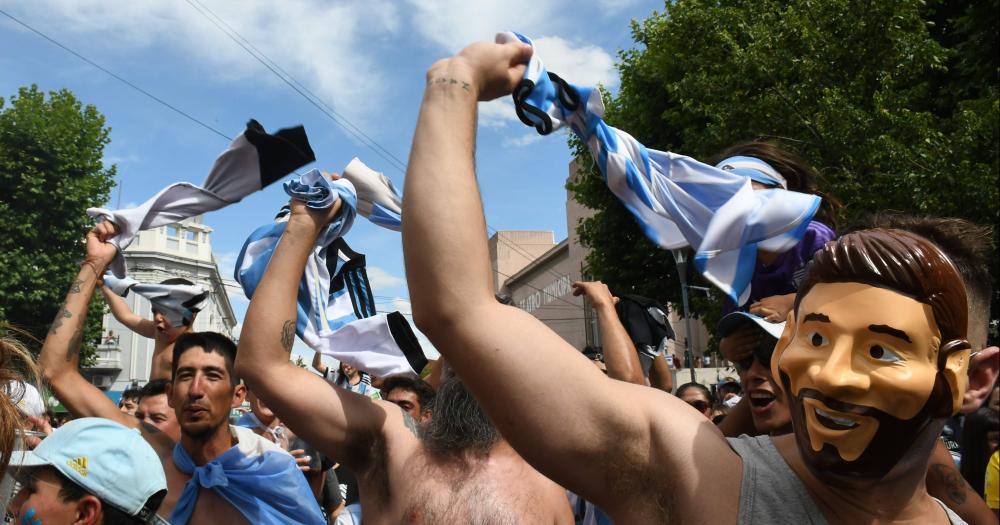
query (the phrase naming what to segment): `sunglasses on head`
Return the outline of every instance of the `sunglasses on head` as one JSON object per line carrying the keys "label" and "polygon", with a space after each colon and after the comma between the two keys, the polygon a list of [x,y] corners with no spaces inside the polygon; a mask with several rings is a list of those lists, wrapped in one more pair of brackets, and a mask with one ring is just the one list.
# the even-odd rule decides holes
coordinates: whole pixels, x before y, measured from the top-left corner
{"label": "sunglasses on head", "polygon": [[751,356],[740,360],[735,363],[739,371],[748,371],[753,365],[755,358],[764,368],[769,370],[771,365],[771,358],[773,354],[776,341],[773,337],[762,336],[758,344],[753,348]]}

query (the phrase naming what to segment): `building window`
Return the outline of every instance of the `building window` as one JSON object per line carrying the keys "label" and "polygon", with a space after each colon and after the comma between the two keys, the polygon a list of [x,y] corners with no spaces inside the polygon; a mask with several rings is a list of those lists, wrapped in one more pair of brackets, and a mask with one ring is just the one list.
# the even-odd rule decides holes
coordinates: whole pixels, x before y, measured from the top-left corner
{"label": "building window", "polygon": [[196,232],[189,230],[185,230],[185,236],[186,240],[191,241],[197,241],[197,232]]}
{"label": "building window", "polygon": [[167,236],[172,237],[179,237],[179,229],[175,226],[171,225],[166,227]]}
{"label": "building window", "polygon": [[187,242],[186,245],[186,251],[189,253],[197,253],[198,250],[197,243]]}
{"label": "building window", "polygon": [[180,249],[179,246],[179,241],[176,239],[172,239],[168,238],[166,241],[166,246],[168,249],[177,251]]}

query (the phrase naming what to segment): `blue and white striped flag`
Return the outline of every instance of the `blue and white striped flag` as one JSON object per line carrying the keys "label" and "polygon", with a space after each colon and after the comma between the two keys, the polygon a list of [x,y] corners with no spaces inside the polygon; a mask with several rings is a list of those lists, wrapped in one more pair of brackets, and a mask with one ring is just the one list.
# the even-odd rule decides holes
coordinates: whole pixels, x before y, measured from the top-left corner
{"label": "blue and white striped flag", "polygon": [[[339,197],[342,201],[341,211],[320,235],[307,262],[298,290],[296,331],[299,338],[315,351],[334,357],[368,373],[383,377],[396,374],[419,374],[426,364],[426,359],[409,323],[399,313],[381,314],[376,312],[374,298],[365,268],[365,256],[353,251],[342,238],[352,226],[359,204],[353,183],[345,178],[332,181],[313,170],[284,184],[285,192],[293,198],[306,202],[307,206],[320,209],[331,207]],[[287,223],[288,211],[286,206],[273,223],[260,227],[248,237],[236,262],[235,279],[239,282],[248,298],[252,297],[264,274]]]}
{"label": "blue and white striped flag", "polygon": [[118,210],[91,208],[86,211],[91,218],[113,222],[120,232],[108,241],[117,247],[119,252],[108,267],[114,277],[123,278],[127,275],[123,253],[139,232],[178,222],[184,219],[226,207],[263,188],[316,159],[302,125],[281,130],[269,135],[257,121],[251,119],[244,130],[216,160],[201,187],[185,182],[171,184],[137,207]]}
{"label": "blue and white striped flag", "polygon": [[[609,188],[635,217],[646,235],[664,250],[690,246],[695,250],[694,264],[701,274],[741,306],[748,298],[758,248],[773,252],[784,252],[799,243],[820,202],[820,197],[778,189],[752,190],[751,178],[737,171],[755,168],[741,158],[726,159],[739,166],[734,169],[718,169],[683,155],[648,149],[626,132],[607,125],[603,120],[604,107],[600,90],[572,85],[546,70],[536,53],[530,60],[522,80],[512,94],[519,119],[544,135],[566,125],[587,144]],[[497,43],[518,41],[531,45],[531,39],[517,33],[507,32],[497,34]],[[783,186],[782,181],[771,180],[773,186]]]}

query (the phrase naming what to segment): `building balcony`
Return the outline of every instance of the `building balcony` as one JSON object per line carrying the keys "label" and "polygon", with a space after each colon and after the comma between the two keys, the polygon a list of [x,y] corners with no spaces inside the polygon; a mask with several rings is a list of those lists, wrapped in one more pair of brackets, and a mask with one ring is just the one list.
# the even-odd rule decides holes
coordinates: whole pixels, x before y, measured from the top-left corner
{"label": "building balcony", "polygon": [[89,370],[114,371],[121,371],[121,350],[118,344],[117,337],[113,340],[104,340],[101,344],[97,345],[97,357],[95,365],[88,368]]}

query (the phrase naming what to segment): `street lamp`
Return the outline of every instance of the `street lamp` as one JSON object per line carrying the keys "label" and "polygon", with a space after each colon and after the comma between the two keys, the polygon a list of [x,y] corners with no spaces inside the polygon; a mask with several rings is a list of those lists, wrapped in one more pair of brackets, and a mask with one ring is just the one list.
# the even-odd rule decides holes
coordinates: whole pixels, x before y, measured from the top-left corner
{"label": "street lamp", "polygon": [[686,332],[685,345],[685,360],[690,368],[690,381],[695,383],[695,374],[693,357],[693,353],[691,348],[692,332],[692,328],[688,295],[688,287],[686,275],[687,257],[688,253],[686,248],[671,250],[676,264],[681,283],[683,312],[684,312]]}

